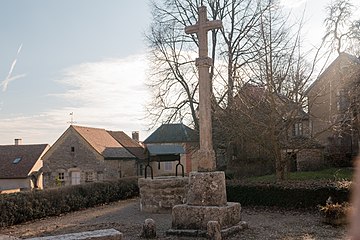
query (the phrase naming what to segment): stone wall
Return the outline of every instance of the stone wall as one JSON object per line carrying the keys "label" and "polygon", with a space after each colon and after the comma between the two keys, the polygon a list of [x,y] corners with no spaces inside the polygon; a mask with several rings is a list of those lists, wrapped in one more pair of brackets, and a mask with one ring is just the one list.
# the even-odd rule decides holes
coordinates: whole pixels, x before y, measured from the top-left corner
{"label": "stone wall", "polygon": [[138,181],[140,192],[140,210],[145,212],[160,213],[170,212],[174,205],[183,204],[186,202],[186,196],[188,191],[189,177],[158,177],[153,179],[149,178],[140,178]]}
{"label": "stone wall", "polygon": [[104,163],[105,168],[104,177],[105,180],[112,180],[124,177],[132,176],[136,176],[137,175],[136,170],[136,161],[134,160],[105,160]]}
{"label": "stone wall", "polygon": [[[76,182],[76,184],[80,184],[88,182],[96,182],[106,180],[115,180],[127,176],[136,176],[136,163],[135,159],[114,160],[104,160],[103,156],[94,150],[76,131],[71,128],[69,128],[49,150],[43,157],[44,186],[45,188],[59,186],[65,186],[74,184],[73,176],[79,176],[79,178]],[[64,173],[64,179],[60,182],[58,178],[59,173]]]}
{"label": "stone wall", "polygon": [[321,169],[324,166],[323,149],[303,149],[298,152],[296,158],[297,156],[297,171],[312,171]]}

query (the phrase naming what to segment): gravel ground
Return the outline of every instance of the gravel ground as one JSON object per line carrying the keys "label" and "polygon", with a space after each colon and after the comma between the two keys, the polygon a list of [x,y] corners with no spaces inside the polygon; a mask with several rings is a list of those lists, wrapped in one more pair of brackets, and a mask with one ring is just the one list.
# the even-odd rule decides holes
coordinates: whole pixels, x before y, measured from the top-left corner
{"label": "gravel ground", "polygon": [[[176,239],[181,240],[190,239],[187,237],[166,237],[165,231],[171,228],[171,214],[152,214],[139,212],[139,199],[135,198],[77,212],[67,214],[57,217],[52,217],[13,226],[8,228],[0,229],[0,239],[7,239],[4,235],[21,238],[25,238],[55,235],[101,229],[112,228],[116,229],[123,233],[125,240],[136,239],[141,239],[139,235],[145,219],[150,218],[155,219],[158,235],[158,239]],[[346,227],[335,227],[322,223],[319,215],[314,213],[294,211],[287,211],[270,208],[248,208],[246,207],[242,209],[242,220],[249,224],[249,228],[238,233],[228,238],[229,240],[242,239],[274,239],[291,240],[295,239],[310,240],[317,239],[329,240],[333,239],[342,240],[348,239],[346,236]]]}

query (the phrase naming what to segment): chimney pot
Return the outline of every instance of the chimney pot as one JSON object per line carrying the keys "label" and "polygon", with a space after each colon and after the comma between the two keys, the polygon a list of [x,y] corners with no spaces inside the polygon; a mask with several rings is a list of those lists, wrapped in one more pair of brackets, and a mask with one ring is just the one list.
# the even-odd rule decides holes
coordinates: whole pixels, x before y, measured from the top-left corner
{"label": "chimney pot", "polygon": [[21,145],[22,143],[22,139],[21,138],[17,138],[16,140],[15,138],[15,145]]}
{"label": "chimney pot", "polygon": [[139,131],[133,131],[132,134],[132,139],[136,141],[139,141]]}

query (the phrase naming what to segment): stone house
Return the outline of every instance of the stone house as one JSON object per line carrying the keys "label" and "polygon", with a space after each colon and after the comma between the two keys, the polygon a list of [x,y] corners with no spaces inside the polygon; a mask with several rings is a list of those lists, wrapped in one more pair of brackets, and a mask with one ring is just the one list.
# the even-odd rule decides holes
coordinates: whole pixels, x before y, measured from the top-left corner
{"label": "stone house", "polygon": [[0,193],[8,193],[26,190],[30,190],[35,188],[42,189],[43,187],[43,177],[41,171],[43,164],[43,157],[46,152],[50,146],[46,144],[22,145],[20,139],[16,139],[15,145],[0,145]]}
{"label": "stone house", "polygon": [[177,124],[163,124],[151,134],[148,138],[144,140],[145,148],[148,149],[150,148],[155,150],[158,155],[165,154],[170,158],[163,160],[157,161],[155,155],[153,159],[153,157],[149,156],[151,161],[150,163],[152,167],[154,176],[171,175],[175,175],[176,170],[176,166],[178,162],[173,158],[171,156],[179,155],[180,159],[180,163],[184,166],[184,173],[186,174],[192,171],[197,171],[196,152],[199,147],[199,139],[198,134],[196,131],[181,123]]}
{"label": "stone house", "polygon": [[[301,103],[297,103],[283,95],[269,92],[265,87],[253,84],[246,84],[242,86],[234,97],[233,104],[222,112],[215,115],[217,121],[215,125],[215,138],[217,141],[217,152],[222,146],[227,164],[225,170],[229,175],[233,175],[237,177],[242,177],[271,174],[275,172],[275,161],[277,154],[283,159],[287,161],[286,171],[295,171],[312,170],[320,167],[323,163],[322,148],[315,140],[311,139],[309,125],[309,115],[304,111]],[[315,158],[307,158],[309,153]],[[273,131],[269,124],[272,122]]]}
{"label": "stone house", "polygon": [[282,143],[282,158],[287,160],[287,170],[291,172],[300,171],[311,171],[318,170],[324,167],[324,148],[316,139],[311,136],[311,126],[310,121],[309,114],[302,109],[298,109],[295,113],[290,120],[290,125],[291,125],[288,129],[287,134]]}
{"label": "stone house", "polygon": [[141,154],[145,151],[140,144],[129,137],[123,132],[119,131],[108,131],[104,129],[71,125],[59,138],[44,156],[44,165],[43,169],[44,175],[44,184],[46,188],[48,187],[74,185],[92,182],[114,180],[129,176],[137,176],[138,162],[146,157]]}
{"label": "stone house", "polygon": [[339,166],[351,166],[351,159],[358,154],[359,146],[359,130],[358,119],[359,109],[360,59],[346,53],[341,53],[318,78],[312,84],[306,92],[308,99],[308,107],[310,121],[311,135],[314,139],[318,140],[325,148],[326,163]]}

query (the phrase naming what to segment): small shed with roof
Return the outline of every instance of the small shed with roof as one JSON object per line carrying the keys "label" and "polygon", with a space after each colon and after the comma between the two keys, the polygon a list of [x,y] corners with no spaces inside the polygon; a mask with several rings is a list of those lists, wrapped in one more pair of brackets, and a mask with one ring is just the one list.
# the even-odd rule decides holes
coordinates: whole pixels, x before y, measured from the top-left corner
{"label": "small shed with roof", "polygon": [[155,176],[168,175],[174,175],[177,171],[180,163],[184,168],[184,173],[188,173],[197,170],[197,165],[195,161],[195,155],[198,148],[198,140],[199,142],[198,132],[181,123],[176,124],[163,124],[150,135],[144,142],[146,151],[148,154],[148,159],[151,163],[152,170]]}
{"label": "small shed with roof", "polygon": [[324,147],[316,139],[305,136],[299,136],[289,139],[287,142],[283,143],[282,150],[282,157],[287,160],[288,166],[288,170],[292,172],[299,171],[313,171],[318,170],[324,167]]}

